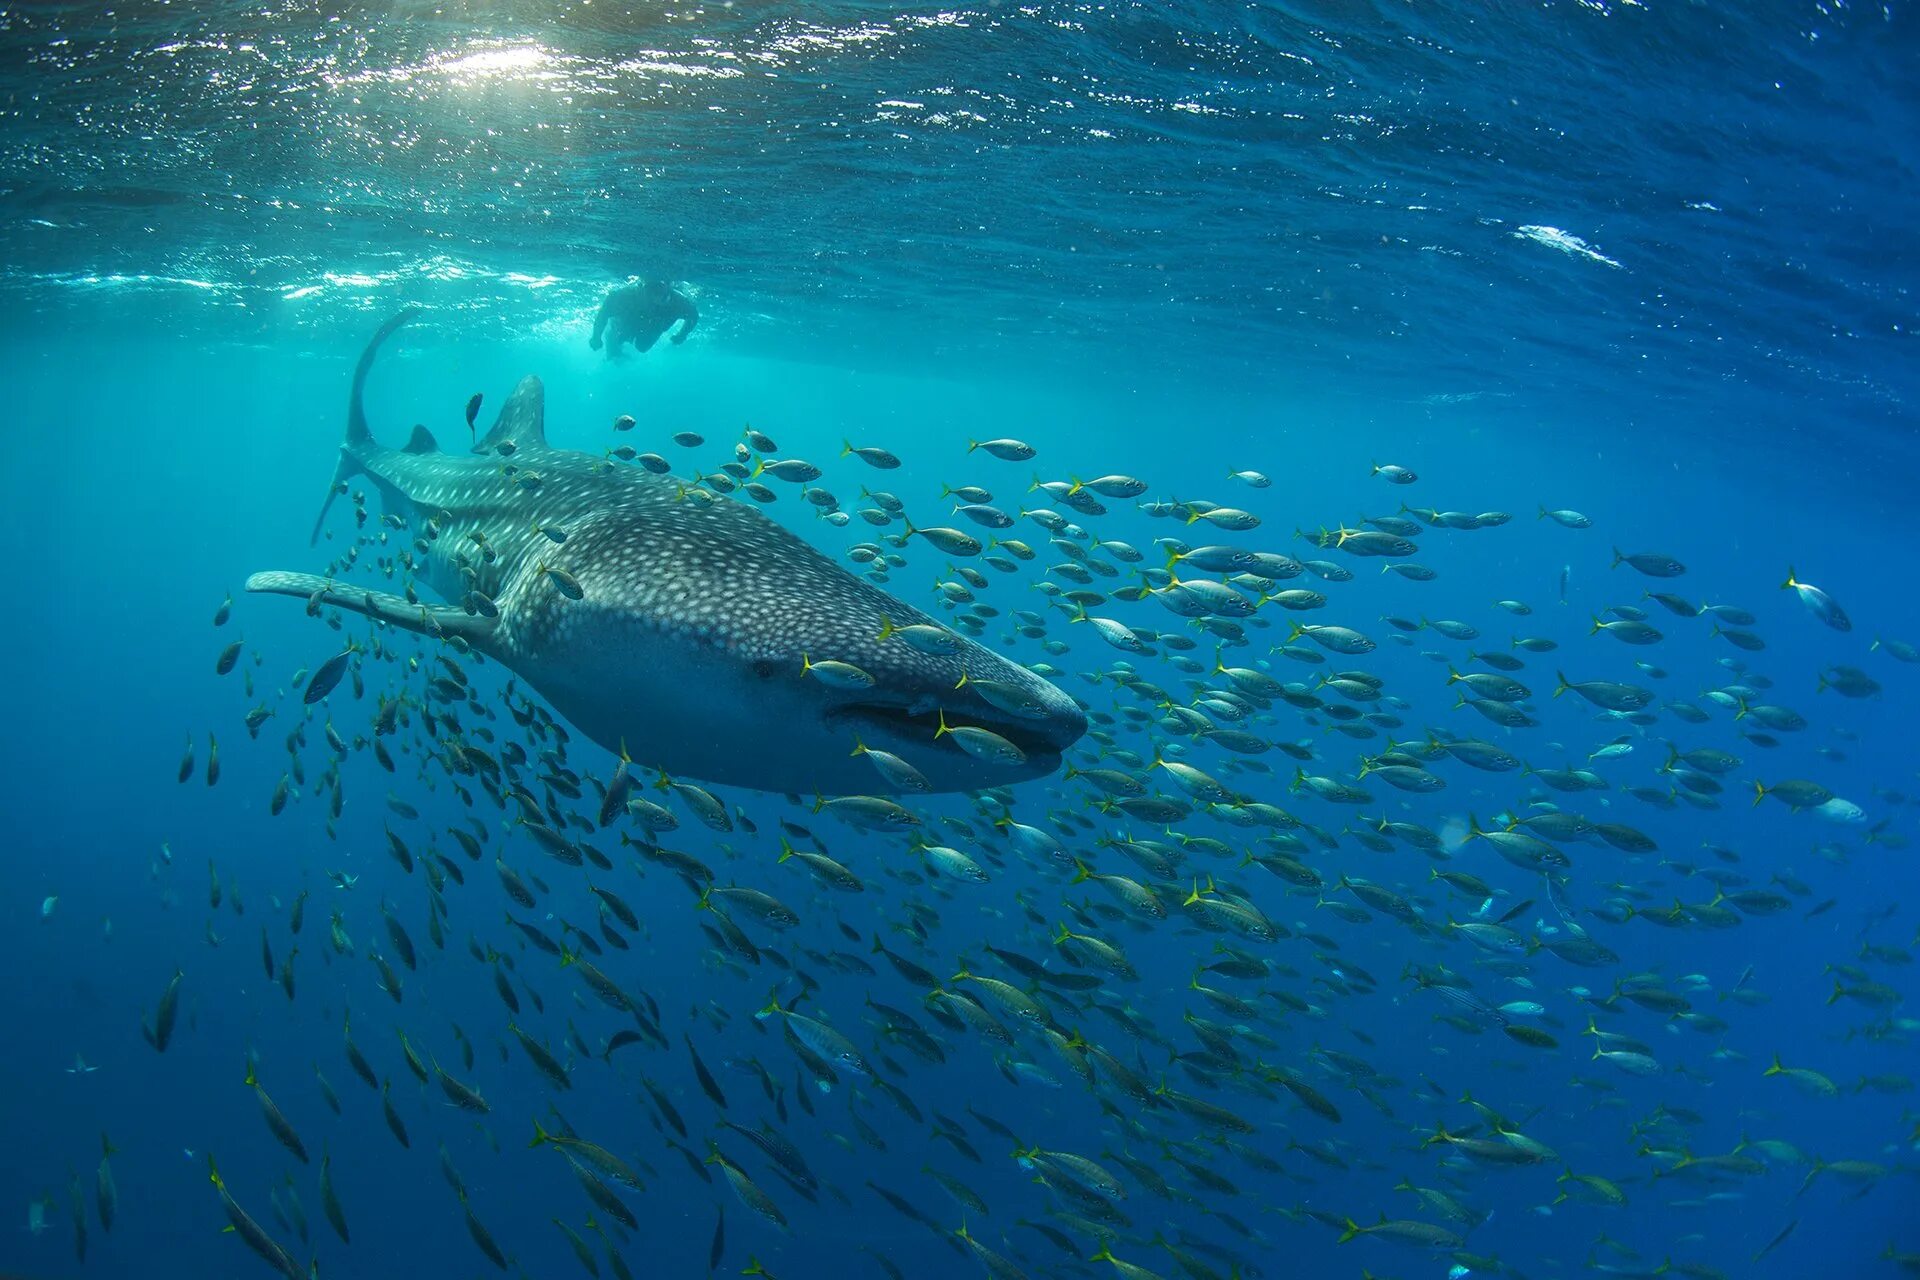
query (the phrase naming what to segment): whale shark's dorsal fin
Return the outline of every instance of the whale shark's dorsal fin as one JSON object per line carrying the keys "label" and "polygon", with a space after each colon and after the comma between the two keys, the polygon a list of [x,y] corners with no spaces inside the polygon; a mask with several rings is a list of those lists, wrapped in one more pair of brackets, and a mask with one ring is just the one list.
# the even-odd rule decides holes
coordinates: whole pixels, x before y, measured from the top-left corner
{"label": "whale shark's dorsal fin", "polygon": [[417,455],[433,454],[439,452],[435,438],[425,426],[416,424],[413,428],[411,435],[403,450],[406,454]]}
{"label": "whale shark's dorsal fin", "polygon": [[544,388],[538,377],[530,375],[523,378],[501,409],[495,425],[474,447],[474,453],[490,452],[503,442],[511,442],[517,451],[542,450],[548,448],[544,433]]}

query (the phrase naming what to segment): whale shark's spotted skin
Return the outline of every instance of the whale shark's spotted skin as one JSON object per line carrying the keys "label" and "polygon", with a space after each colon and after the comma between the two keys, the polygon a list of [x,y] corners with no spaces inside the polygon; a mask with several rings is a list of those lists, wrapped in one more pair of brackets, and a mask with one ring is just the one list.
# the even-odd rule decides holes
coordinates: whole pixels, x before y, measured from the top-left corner
{"label": "whale shark's spotted skin", "polygon": [[[939,790],[972,789],[1050,772],[1087,723],[1078,705],[1046,680],[963,637],[953,655],[929,655],[896,638],[880,639],[885,624],[935,623],[929,616],[847,572],[757,509],[726,497],[692,499],[671,479],[546,444],[542,384],[530,376],[518,386],[474,456],[443,454],[419,428],[405,451],[380,447],[365,425],[361,392],[376,349],[409,313],[401,313],[373,339],[356,370],[340,476],[368,475],[413,535],[422,579],[452,605],[427,607],[305,574],[255,574],[248,590],[308,596],[424,632],[461,635],[538,687],[564,716],[601,745],[677,775],[790,792],[883,792],[891,789],[873,766],[852,754],[857,741],[905,757]],[[936,714],[999,732],[1028,753],[1014,765],[976,760],[934,733]],[[851,663],[875,677],[872,689],[846,690],[802,674],[803,657]],[[1010,714],[960,683],[962,675],[1016,689],[1028,715]],[[583,597],[570,600],[547,570],[569,573]],[[474,591],[493,601],[497,618],[472,611]],[[539,530],[563,530],[559,545]]]}

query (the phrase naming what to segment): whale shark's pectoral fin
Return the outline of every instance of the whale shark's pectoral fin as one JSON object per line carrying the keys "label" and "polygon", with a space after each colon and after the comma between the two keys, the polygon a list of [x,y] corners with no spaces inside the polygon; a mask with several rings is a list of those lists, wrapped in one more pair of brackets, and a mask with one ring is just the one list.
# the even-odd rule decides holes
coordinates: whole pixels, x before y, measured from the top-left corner
{"label": "whale shark's pectoral fin", "polygon": [[253,574],[245,582],[247,592],[289,595],[306,599],[312,604],[332,606],[365,615],[414,632],[443,639],[457,638],[485,650],[497,626],[497,620],[473,615],[453,606],[417,604],[397,595],[358,588],[309,573],[272,571]]}

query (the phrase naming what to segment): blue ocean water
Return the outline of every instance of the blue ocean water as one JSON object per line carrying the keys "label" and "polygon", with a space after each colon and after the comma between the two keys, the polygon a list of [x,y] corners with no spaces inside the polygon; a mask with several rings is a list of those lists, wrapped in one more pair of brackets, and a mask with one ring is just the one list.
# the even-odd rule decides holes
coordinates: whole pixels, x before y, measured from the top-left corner
{"label": "blue ocean water", "polygon": [[[207,1164],[305,1275],[492,1274],[445,1166],[511,1270],[542,1277],[587,1271],[555,1221],[581,1234],[601,1274],[835,1276],[1081,1275],[1248,1275],[1902,1275],[1918,1268],[1914,978],[1912,594],[1915,24],[1912,6],[1541,3],[1443,11],[1404,5],[315,5],[0,5],[0,334],[14,391],[4,528],[19,560],[8,761],[6,1159],[0,1162],[0,1271],[24,1276],[268,1274],[228,1225]],[[341,443],[354,361],[382,320],[423,309],[384,349],[366,390],[374,436],[397,447],[415,422],[464,455],[471,395],[484,430],[523,374],[540,376],[555,447],[660,452],[686,488],[718,490],[748,424],[820,468],[846,524],[783,481],[762,511],[857,575],[1049,677],[1095,717],[1067,764],[1118,771],[1186,809],[1153,819],[1063,770],[992,796],[896,796],[989,880],[944,878],[909,836],[858,831],[809,798],[714,785],[734,829],[710,831],[680,792],[643,788],[679,818],[657,843],[792,907],[791,929],[739,919],[760,960],[730,953],[635,817],[577,836],[614,869],[562,865],[424,731],[425,709],[457,717],[466,747],[529,749],[513,776],[552,813],[592,823],[617,757],[576,732],[560,758],[510,717],[504,665],[242,587],[255,570],[324,571],[358,536],[348,501],[306,542]],[[702,315],[688,342],[610,361],[586,343],[600,296],[631,275],[678,279]],[[1249,617],[1185,618],[1167,547],[1228,544],[1348,569],[1229,588]],[[857,514],[896,494],[915,529],[969,525],[944,487],[981,485],[1037,556],[1002,569]],[[1566,834],[1552,878],[1502,857],[1469,827],[1560,812],[1633,828],[1652,851]],[[596,1143],[638,1172],[626,1229],[588,1199],[562,1151],[528,1148],[535,1125]],[[637,992],[665,1039],[599,1052],[635,1024],[501,918],[511,911]],[[764,1006],[800,996],[872,1064],[823,1079]],[[1535,726],[1503,729],[1456,700],[1488,653],[1514,656]],[[1087,869],[1150,889],[1164,920],[1006,837],[996,817],[1056,832]],[[1420,582],[1332,542],[1395,515],[1415,523]],[[1286,933],[1269,942],[1211,928],[1191,910],[1209,879]],[[869,949],[876,936],[1007,1029],[997,1041]],[[1651,688],[1648,715],[1604,718],[1555,675]],[[1146,485],[1094,514],[1034,485],[1120,475]],[[865,891],[835,892],[779,857],[781,836],[846,865]],[[309,712],[296,685],[347,638],[355,675]],[[1137,977],[1120,979],[1055,941],[1060,924],[1122,947]],[[777,1127],[813,1171],[808,1189],[726,1121]],[[347,1018],[409,1137],[402,1147],[343,1051]],[[703,1164],[711,1141],[780,1211],[777,1227]],[[1151,1085],[1229,1109],[1232,1120],[1136,1095],[1083,1041]],[[1552,1039],[1528,1045],[1433,988],[1472,994]],[[1846,609],[1839,632],[1780,587],[1790,569]],[[1073,620],[1072,591],[1147,649],[1124,653]],[[1459,1239],[1339,1238],[1382,1218],[1427,1222]],[[1373,651],[1324,654],[1293,623],[1357,628]],[[262,1121],[249,1064],[307,1150],[298,1160]],[[958,973],[1004,980],[1041,1001],[1040,1027]],[[1156,748],[1233,793],[1209,804],[1153,763]],[[1403,758],[1446,785],[1421,794],[1361,774]],[[162,1054],[142,1034],[178,971],[178,1024]],[[1585,935],[1612,956],[1587,968],[1526,945]],[[1485,772],[1444,747],[1484,739],[1529,768]],[[1644,647],[1590,629],[1626,608],[1663,633]],[[1793,779],[1836,798],[1821,811],[1753,793]],[[1224,947],[1266,964],[1264,978],[1196,972]],[[508,1021],[567,1064],[564,1091],[534,1067]],[[1504,953],[1458,929],[1519,909]],[[542,883],[532,909],[508,899],[494,857]],[[923,1057],[869,1000],[915,1019],[942,1060]],[[1671,580],[1614,564],[1616,550],[1684,561]],[[1669,765],[1669,745],[1735,756],[1722,772]],[[485,1115],[452,1106],[434,1064],[483,1094]],[[1397,894],[1412,919],[1363,904],[1342,877]],[[97,1190],[103,1132],[119,1202],[108,1230]],[[1295,771],[1365,789],[1365,804],[1329,801]],[[1645,591],[1753,614],[1680,617]],[[1037,450],[1014,463],[968,445],[1002,436]],[[422,529],[414,518],[363,555],[390,558]],[[374,733],[384,695],[407,698],[404,726]],[[1265,595],[1305,587],[1327,602],[1295,613]],[[323,1158],[352,1240],[323,1216]],[[894,471],[842,454],[845,441],[898,454]],[[588,880],[632,906],[637,930],[606,913]],[[797,731],[770,714],[745,757]],[[1283,880],[1276,853],[1309,866],[1319,889]],[[453,656],[471,697],[432,692]],[[1218,528],[1209,504],[1248,511],[1257,527]],[[1216,730],[1256,734],[1260,755],[1227,750]],[[1101,986],[1022,977],[1021,959]],[[1472,640],[1386,620],[1465,622]]]}

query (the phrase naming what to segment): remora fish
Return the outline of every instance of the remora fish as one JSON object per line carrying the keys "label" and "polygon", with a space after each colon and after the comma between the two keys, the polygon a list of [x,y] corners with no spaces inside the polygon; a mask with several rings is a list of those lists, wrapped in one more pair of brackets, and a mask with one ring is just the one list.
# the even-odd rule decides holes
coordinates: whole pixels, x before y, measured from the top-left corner
{"label": "remora fish", "polygon": [[[842,569],[750,504],[723,497],[696,503],[675,480],[547,444],[542,382],[524,377],[471,457],[444,454],[423,427],[399,451],[376,443],[363,410],[364,385],[381,342],[417,313],[409,308],[383,324],[361,355],[353,375],[345,443],[321,518],[351,476],[369,476],[392,514],[419,531],[438,526],[420,567],[424,581],[447,600],[469,604],[483,596],[494,609],[428,605],[307,573],[266,572],[248,578],[248,591],[289,595],[363,614],[423,634],[461,639],[523,676],[587,737],[677,775],[772,791],[846,794],[888,789],[871,765],[850,753],[856,738],[910,761],[936,791],[971,790],[1049,774],[1088,724],[1078,704],[1043,678],[967,639],[940,656],[878,638],[887,630],[934,620]],[[940,710],[950,723],[975,724],[1015,743],[1025,760],[981,760],[935,732]],[[847,689],[803,675],[803,654],[852,664],[874,677],[870,687]],[[561,547],[534,532],[549,525],[569,530]],[[1018,713],[1008,710],[1007,686],[1018,694]],[[990,703],[975,684],[1000,688]]]}

